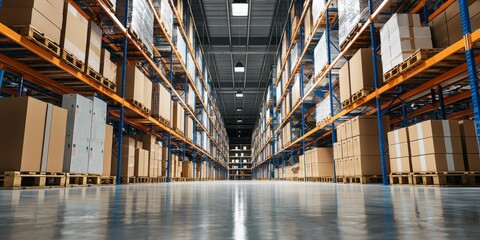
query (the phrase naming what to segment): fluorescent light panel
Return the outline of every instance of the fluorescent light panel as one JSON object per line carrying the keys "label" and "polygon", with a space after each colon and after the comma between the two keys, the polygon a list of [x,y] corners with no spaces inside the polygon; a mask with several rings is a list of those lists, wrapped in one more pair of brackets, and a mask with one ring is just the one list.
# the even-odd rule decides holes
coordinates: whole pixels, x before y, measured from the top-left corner
{"label": "fluorescent light panel", "polygon": [[232,6],[232,16],[241,17],[249,16],[248,15],[248,4],[246,0],[234,0],[231,6]]}

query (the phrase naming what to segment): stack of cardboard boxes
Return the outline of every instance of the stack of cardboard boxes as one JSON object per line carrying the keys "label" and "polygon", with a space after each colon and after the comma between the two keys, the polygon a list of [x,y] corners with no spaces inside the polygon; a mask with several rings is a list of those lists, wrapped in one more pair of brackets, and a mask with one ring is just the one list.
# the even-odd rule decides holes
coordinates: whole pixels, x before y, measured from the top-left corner
{"label": "stack of cardboard boxes", "polygon": [[158,83],[153,83],[152,104],[152,116],[156,118],[161,118],[171,123],[171,111],[170,107],[172,106],[172,102],[170,93],[168,91],[162,84],[157,82]]}
{"label": "stack of cardboard boxes", "polygon": [[334,95],[332,104],[333,106],[333,113],[332,115],[331,108],[331,103],[330,98],[328,94],[325,96],[323,100],[316,105],[315,114],[315,121],[317,125],[333,116],[334,116],[339,112],[341,111],[341,106],[336,99],[337,98],[337,94],[333,93]]}
{"label": "stack of cardboard boxes", "polygon": [[480,171],[480,158],[478,141],[476,128],[475,121],[471,120],[462,120],[464,121],[459,121],[460,131],[462,137],[461,142],[462,140],[463,155],[465,162],[465,169],[469,171]]}
{"label": "stack of cardboard boxes", "polygon": [[[313,148],[306,151],[304,155],[299,155],[299,174],[298,176],[302,178],[307,177],[307,178],[311,177],[315,178],[320,177],[329,177],[333,176],[333,169],[334,165],[332,148]],[[305,167],[303,166],[305,161]]]}
{"label": "stack of cardboard boxes", "polygon": [[128,22],[126,27],[136,35],[135,38],[141,42],[147,49],[149,53],[153,55],[153,34],[154,18],[153,13],[151,9],[147,0],[128,0],[124,1],[120,1],[116,3],[116,14],[118,19],[125,19],[125,10],[128,6],[127,22]]}
{"label": "stack of cardboard boxes", "polygon": [[[133,100],[139,103],[148,110],[151,111],[152,101],[152,83],[136,66],[126,65],[125,92],[125,99],[129,100],[129,101]],[[122,86],[122,69],[118,67],[117,76],[117,86]],[[121,87],[117,87],[117,94],[121,95]]]}
{"label": "stack of cardboard boxes", "polygon": [[418,14],[394,14],[380,30],[383,74],[385,73],[395,66],[403,62],[414,53],[417,49],[429,49],[433,47],[431,37],[430,27],[421,27],[420,18]]}
{"label": "stack of cardboard boxes", "polygon": [[412,171],[411,164],[411,159],[408,130],[407,128],[402,128],[389,132],[388,131],[388,136],[390,163],[390,167],[391,173],[409,173]]}
{"label": "stack of cardboard boxes", "polygon": [[172,109],[171,113],[172,119],[172,125],[173,129],[175,129],[183,133],[184,133],[185,119],[185,110],[179,103],[179,102],[172,101],[171,109]]}
{"label": "stack of cardboard boxes", "polygon": [[153,4],[157,13],[161,18],[167,31],[167,34],[171,37],[172,37],[173,23],[173,11],[170,6],[168,0],[153,0]]}
{"label": "stack of cardboard boxes", "polygon": [[101,53],[100,74],[106,79],[110,82],[115,84],[116,86],[117,78],[117,64],[113,61],[111,59],[111,53],[107,50],[102,48]]}
{"label": "stack of cardboard boxes", "polygon": [[[381,163],[378,132],[377,116],[358,116],[337,126],[337,143],[334,144],[334,154],[337,176],[353,177],[377,175],[381,175]],[[389,129],[390,124],[388,118],[383,118],[383,125],[384,135]]]}
{"label": "stack of cardboard boxes", "polygon": [[[433,45],[436,48],[445,48],[462,39],[462,28],[459,11],[459,6],[458,1],[454,1],[456,2],[451,3],[447,9],[439,14],[428,23],[428,25],[432,31],[432,35]],[[469,11],[470,21],[472,32],[477,31],[480,27],[480,0],[468,0],[468,7]]]}
{"label": "stack of cardboard boxes", "polygon": [[[357,51],[349,61],[343,65],[339,72],[340,95],[340,99],[342,103],[348,100],[355,94],[360,94],[364,90],[371,90],[375,88],[374,77],[374,71],[372,63],[372,52],[370,48],[362,48]],[[377,68],[377,76],[381,76],[382,71],[380,66],[380,62],[378,59]],[[356,98],[351,100],[356,100],[360,98]]]}

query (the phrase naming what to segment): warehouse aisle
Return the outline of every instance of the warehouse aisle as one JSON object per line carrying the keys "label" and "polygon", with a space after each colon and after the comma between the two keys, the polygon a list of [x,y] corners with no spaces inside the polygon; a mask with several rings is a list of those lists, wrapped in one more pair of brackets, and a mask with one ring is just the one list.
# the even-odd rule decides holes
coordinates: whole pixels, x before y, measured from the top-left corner
{"label": "warehouse aisle", "polygon": [[480,232],[478,221],[480,214],[480,192],[478,188],[453,188],[385,187],[378,185],[341,185],[294,182],[229,182],[180,183],[152,185],[133,185],[127,186],[15,191],[0,191],[0,235],[4,239],[28,239],[34,236],[40,239],[64,238],[69,239],[318,239],[348,238],[365,239],[376,239],[392,236],[414,239],[428,238],[453,239],[476,238]]}

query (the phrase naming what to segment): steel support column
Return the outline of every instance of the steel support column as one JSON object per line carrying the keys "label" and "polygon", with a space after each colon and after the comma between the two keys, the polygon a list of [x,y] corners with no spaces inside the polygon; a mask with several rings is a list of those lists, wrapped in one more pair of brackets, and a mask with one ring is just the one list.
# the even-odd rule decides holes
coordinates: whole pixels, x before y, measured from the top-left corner
{"label": "steel support column", "polygon": [[[326,29],[327,55],[328,65],[332,64],[331,63],[331,53],[330,32],[329,11],[329,7],[328,7],[325,14],[326,24]],[[334,88],[332,78],[332,74],[330,70],[328,73],[329,82],[328,80],[329,96],[331,117],[332,116],[336,115],[335,114],[333,102],[335,100],[333,96],[333,92]],[[334,121],[331,123],[332,143],[333,145],[336,141],[335,121],[334,123]],[[333,164],[334,169],[333,170],[333,182],[336,183],[336,173],[335,164]]]}

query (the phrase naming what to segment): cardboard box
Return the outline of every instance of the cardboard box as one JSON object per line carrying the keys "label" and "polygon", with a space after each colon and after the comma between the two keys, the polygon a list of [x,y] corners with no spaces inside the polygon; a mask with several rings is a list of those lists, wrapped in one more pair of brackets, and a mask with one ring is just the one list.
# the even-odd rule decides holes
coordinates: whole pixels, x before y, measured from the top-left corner
{"label": "cardboard box", "polygon": [[461,138],[459,137],[430,137],[427,138],[411,141],[410,144],[411,155],[414,156],[429,154],[460,153],[461,155],[462,151]]}
{"label": "cardboard box", "polygon": [[48,103],[47,107],[45,128],[44,137],[43,148],[42,161],[40,171],[45,172],[62,172],[63,168],[64,154],[64,150],[66,138],[67,110],[53,105]]}
{"label": "cardboard box", "polygon": [[[358,116],[352,119],[351,118],[352,137],[358,136],[361,135],[373,135],[378,136],[378,130],[377,117],[375,116]],[[388,117],[383,117],[383,128],[384,132],[388,132],[390,129],[390,122]]]}
{"label": "cardboard box", "polygon": [[394,145],[400,143],[404,143],[409,141],[408,134],[408,128],[401,128],[396,130],[388,132],[387,136],[389,145]]}
{"label": "cardboard box", "polygon": [[476,130],[475,122],[472,120],[463,120],[458,122],[459,124],[460,132],[461,136],[466,137],[477,137]]}
{"label": "cardboard box", "polygon": [[145,155],[149,152],[143,149],[137,149],[139,148],[135,149],[135,158],[134,175],[137,177],[146,177],[147,175],[148,174],[144,171],[145,169],[145,165],[149,166],[148,165],[145,161]]}
{"label": "cardboard box", "polygon": [[[122,149],[121,172],[121,177],[130,177],[134,176],[135,164],[135,148],[136,140],[132,138],[128,137],[123,137],[122,145]],[[117,176],[118,178],[117,171],[118,160],[115,156],[113,159],[112,157],[111,172],[112,176]],[[119,150],[115,149],[113,149],[117,152]]]}
{"label": "cardboard box", "polygon": [[471,171],[480,171],[480,155],[478,154],[466,154],[465,156],[464,154],[465,166],[466,170]]}
{"label": "cardboard box", "polygon": [[348,159],[349,155],[348,157],[349,153],[348,144],[348,140],[344,140],[340,143],[342,143],[342,157],[343,155],[345,159],[345,155]]}
{"label": "cardboard box", "polygon": [[467,154],[477,154],[479,153],[479,149],[478,144],[477,137],[462,137],[461,140],[463,148],[463,152]]}
{"label": "cardboard box", "polygon": [[454,137],[460,137],[460,129],[457,121],[453,120],[428,120],[409,127],[408,126],[409,141],[413,141],[424,138],[449,136]]}
{"label": "cardboard box", "polygon": [[335,172],[337,177],[342,176],[344,176],[344,171],[343,162],[342,164],[343,159],[339,159],[335,160]]}
{"label": "cardboard box", "polygon": [[143,105],[149,110],[153,109],[152,108],[152,83],[145,75],[144,78],[144,84],[143,101]]}
{"label": "cardboard box", "polygon": [[85,64],[97,72],[100,73],[101,58],[102,52],[102,31],[91,19],[88,24],[87,50]]}
{"label": "cardboard box", "polygon": [[412,172],[425,172],[448,171],[465,171],[463,157],[461,153],[459,154],[431,154],[416,156],[412,157]]}
{"label": "cardboard box", "polygon": [[346,140],[346,127],[345,122],[340,124],[338,124],[336,130],[337,128],[337,141],[341,141]]}
{"label": "cardboard box", "polygon": [[340,99],[342,103],[350,99],[351,95],[350,81],[350,73],[349,62],[348,62],[343,65],[343,66],[339,71],[339,77]]}
{"label": "cardboard box", "polygon": [[410,157],[410,152],[409,143],[407,142],[402,142],[404,143],[400,143],[394,144],[389,146],[389,154],[391,158],[397,158]]}
{"label": "cardboard box", "polygon": [[352,124],[350,119],[344,122],[345,128],[345,137],[347,138],[351,138],[353,137],[352,130]]}
{"label": "cardboard box", "polygon": [[380,175],[382,174],[381,165],[381,160],[380,156],[376,155],[378,156],[355,156],[354,161],[354,166],[355,176],[363,176],[376,175]]}
{"label": "cardboard box", "polygon": [[[125,91],[125,99],[138,101],[138,102],[143,104],[144,100],[144,75],[136,66],[127,65],[126,68]],[[122,68],[117,68],[117,94],[121,95],[122,77]]]}
{"label": "cardboard box", "polygon": [[390,18],[386,24],[387,25],[388,25],[389,34],[391,34],[398,29],[398,27],[402,26],[413,27],[421,26],[419,14],[402,14],[396,13]]}
{"label": "cardboard box", "polygon": [[376,156],[380,155],[379,141],[379,137],[377,136],[360,135],[355,137],[352,140],[354,150],[353,153],[354,156]]}
{"label": "cardboard box", "polygon": [[[349,61],[350,71],[350,77],[351,83],[350,81],[351,94],[354,94],[364,89],[373,89],[374,87],[373,75],[372,54],[372,50],[368,48],[360,48]],[[378,60],[377,69],[377,76],[382,76],[381,62],[382,61]]]}
{"label": "cardboard box", "polygon": [[65,2],[64,15],[62,27],[62,31],[60,43],[60,47],[76,57],[81,61],[85,63],[86,59],[87,47],[88,25],[88,20],[82,15],[78,11],[75,7],[68,2]]}
{"label": "cardboard box", "polygon": [[429,26],[431,30],[432,34],[432,38],[433,46],[436,48],[442,48],[447,47],[451,44],[450,43],[447,25],[447,21],[445,12],[443,12],[438,15],[433,19],[434,20],[429,22]]}
{"label": "cardboard box", "polygon": [[101,49],[101,57],[100,72],[108,81],[116,83],[117,81],[117,67],[116,63],[111,60],[111,53],[106,49]]}
{"label": "cardboard box", "polygon": [[410,157],[402,157],[398,158],[390,158],[390,165],[391,173],[407,173],[411,172],[411,170]]}
{"label": "cardboard box", "polygon": [[342,147],[342,143],[340,142],[336,142],[338,143],[334,143],[333,147],[334,151],[334,158],[335,160],[342,159],[343,157]]}
{"label": "cardboard box", "polygon": [[347,142],[347,157],[353,157],[356,150],[356,149],[354,148],[358,146],[355,146],[353,138],[350,138],[346,140]]}
{"label": "cardboard box", "polygon": [[356,168],[354,158],[348,158],[348,161],[346,165],[347,166],[346,171],[348,170],[348,175],[346,173],[346,176],[353,176],[351,177],[356,176],[356,172],[355,170]]}
{"label": "cardboard box", "polygon": [[105,127],[105,134],[104,149],[103,168],[102,172],[102,176],[114,176],[111,172],[112,158],[113,138],[113,130],[114,132],[113,126],[106,124]]}

